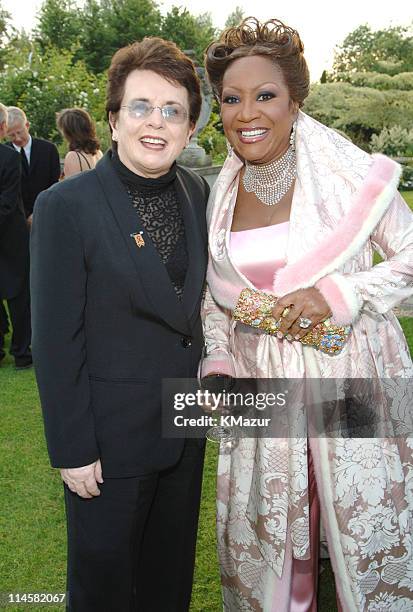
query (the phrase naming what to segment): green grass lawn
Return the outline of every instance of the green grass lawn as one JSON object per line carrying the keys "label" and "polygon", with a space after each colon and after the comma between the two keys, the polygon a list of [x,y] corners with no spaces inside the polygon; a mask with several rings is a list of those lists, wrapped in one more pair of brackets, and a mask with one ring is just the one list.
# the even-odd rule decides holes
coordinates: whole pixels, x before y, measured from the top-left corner
{"label": "green grass lawn", "polygon": [[[401,192],[401,194],[409,206],[412,211],[413,209],[413,191],[403,191],[405,192]],[[375,265],[381,262],[382,258],[378,252],[374,252],[373,257],[373,264]]]}
{"label": "green grass lawn", "polygon": [[[15,372],[11,357],[6,357],[0,369],[0,592],[65,592],[65,557],[66,535],[62,486],[59,474],[49,466],[45,443],[38,395],[33,370]],[[196,576],[191,611],[215,612],[222,609],[215,541],[215,482],[217,451],[217,445],[209,445],[207,449],[197,555]],[[35,606],[35,610],[63,609],[57,606]],[[23,607],[11,606],[7,610],[20,612]]]}
{"label": "green grass lawn", "polygon": [[408,204],[411,209],[413,210],[413,191],[403,191],[405,192],[401,192],[401,194]]}

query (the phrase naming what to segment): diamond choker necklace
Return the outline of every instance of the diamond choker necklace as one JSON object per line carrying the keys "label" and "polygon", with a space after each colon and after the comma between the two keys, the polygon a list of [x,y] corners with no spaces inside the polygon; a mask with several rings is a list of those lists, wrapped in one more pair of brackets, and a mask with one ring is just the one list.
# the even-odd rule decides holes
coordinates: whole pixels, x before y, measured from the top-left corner
{"label": "diamond choker necklace", "polygon": [[295,147],[290,145],[286,152],[278,159],[268,164],[262,165],[249,164],[246,160],[246,166],[243,178],[243,184],[246,191],[255,193],[259,200],[268,206],[273,206],[279,203],[280,201],[290,188],[296,175],[296,158]]}

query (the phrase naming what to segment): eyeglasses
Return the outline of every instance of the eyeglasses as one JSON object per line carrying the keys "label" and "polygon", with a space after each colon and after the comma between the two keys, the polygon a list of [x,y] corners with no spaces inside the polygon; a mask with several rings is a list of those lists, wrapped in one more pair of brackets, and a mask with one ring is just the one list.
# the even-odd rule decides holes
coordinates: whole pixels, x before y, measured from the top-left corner
{"label": "eyeglasses", "polygon": [[129,112],[129,116],[134,119],[142,119],[150,116],[152,112],[156,109],[160,111],[163,117],[168,123],[181,124],[185,122],[188,117],[188,113],[183,107],[178,104],[168,104],[162,107],[157,106],[153,106],[148,102],[140,100],[136,100],[127,105],[122,105],[121,108],[127,108]]}

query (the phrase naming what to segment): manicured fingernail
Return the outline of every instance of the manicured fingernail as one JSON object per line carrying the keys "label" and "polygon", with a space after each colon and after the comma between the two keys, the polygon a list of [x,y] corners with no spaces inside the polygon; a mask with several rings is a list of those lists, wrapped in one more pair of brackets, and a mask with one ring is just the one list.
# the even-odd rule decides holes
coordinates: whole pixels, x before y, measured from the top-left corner
{"label": "manicured fingernail", "polygon": [[277,334],[277,338],[279,339],[283,339],[284,336],[283,336],[282,332],[278,331]]}
{"label": "manicured fingernail", "polygon": [[298,333],[294,338],[296,341],[300,339],[300,335]]}
{"label": "manicured fingernail", "polygon": [[292,334],[287,334],[286,337],[287,340],[291,342],[293,339],[294,338],[290,335]]}

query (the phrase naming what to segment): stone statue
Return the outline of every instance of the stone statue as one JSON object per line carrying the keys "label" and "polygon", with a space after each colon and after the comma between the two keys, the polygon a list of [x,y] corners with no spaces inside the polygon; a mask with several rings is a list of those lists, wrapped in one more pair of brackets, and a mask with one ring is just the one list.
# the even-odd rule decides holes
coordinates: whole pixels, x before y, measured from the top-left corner
{"label": "stone statue", "polygon": [[185,54],[192,59],[196,65],[196,70],[201,81],[202,106],[200,116],[194,133],[188,145],[181,154],[178,159],[179,163],[192,168],[201,168],[212,164],[211,158],[197,142],[197,137],[199,133],[207,124],[211,114],[213,99],[213,95],[205,76],[205,72],[204,68],[197,65],[194,57],[195,55],[194,50],[185,50]]}

